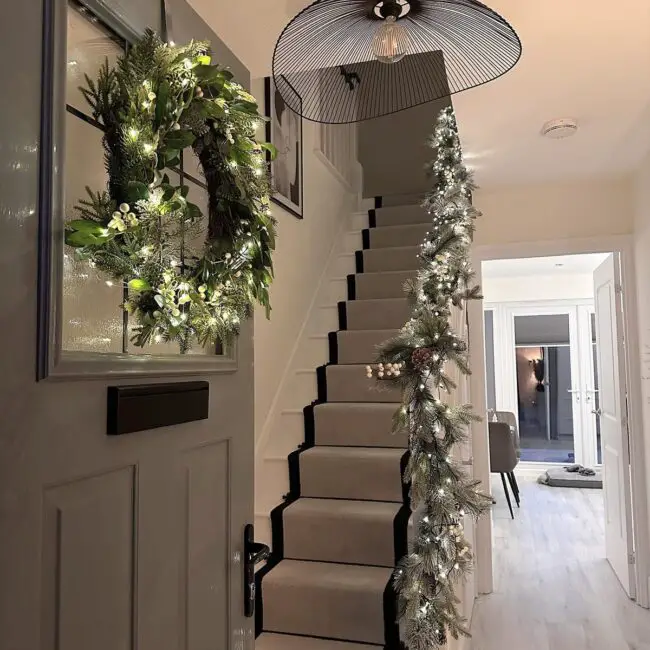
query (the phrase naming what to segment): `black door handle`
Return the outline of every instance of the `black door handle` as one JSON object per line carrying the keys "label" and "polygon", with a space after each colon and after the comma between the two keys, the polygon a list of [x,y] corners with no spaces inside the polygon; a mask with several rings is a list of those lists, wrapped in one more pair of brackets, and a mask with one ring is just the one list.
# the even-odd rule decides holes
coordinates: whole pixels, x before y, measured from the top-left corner
{"label": "black door handle", "polygon": [[260,562],[267,560],[270,555],[270,549],[267,545],[260,543],[254,542],[254,526],[251,524],[247,524],[244,533],[244,577],[245,617],[253,617],[255,610],[255,598],[256,594],[255,577],[255,566]]}

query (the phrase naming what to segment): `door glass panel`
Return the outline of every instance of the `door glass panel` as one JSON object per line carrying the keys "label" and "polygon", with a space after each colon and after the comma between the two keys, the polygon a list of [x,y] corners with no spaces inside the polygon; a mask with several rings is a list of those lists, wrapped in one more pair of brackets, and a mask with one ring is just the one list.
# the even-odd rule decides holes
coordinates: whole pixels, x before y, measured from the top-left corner
{"label": "door glass panel", "polygon": [[[63,267],[62,344],[64,350],[73,351],[121,353],[123,349],[123,311],[120,306],[123,300],[122,288],[119,283],[115,283],[95,269],[90,262],[78,260],[72,249],[66,249]],[[106,174],[103,160],[102,133],[99,129],[68,113],[66,119],[65,182],[65,203],[67,219],[75,215],[74,207],[80,198],[85,197],[85,187],[100,188],[106,185]]]}
{"label": "door glass panel", "polygon": [[[95,191],[105,188],[108,180],[105,168],[101,126],[93,118],[90,108],[78,87],[85,85],[85,75],[94,80],[105,62],[112,67],[125,46],[124,41],[117,37],[83,6],[72,0],[68,5],[68,30],[66,80],[66,112],[65,172],[66,219],[76,217],[74,208],[86,195],[86,186]],[[136,322],[128,317],[121,307],[125,297],[123,287],[98,271],[87,261],[81,261],[72,249],[66,249],[64,260],[62,317],[63,321],[63,349],[69,351],[166,355],[179,355],[179,345],[175,342],[167,343],[159,340],[140,348],[133,345],[131,339]],[[178,257],[202,254],[207,228],[207,193],[204,187],[183,174],[168,170],[171,182],[175,185],[185,184],[190,186],[189,199],[200,207],[206,218],[201,228],[194,227],[187,237],[184,247],[178,237]],[[197,181],[201,179],[196,156],[189,149],[184,152],[184,167]],[[189,354],[224,354],[221,345],[203,347],[194,342]]]}
{"label": "door glass panel", "polygon": [[67,13],[68,19],[67,63],[66,78],[66,101],[68,105],[86,114],[91,112],[90,106],[78,88],[85,85],[85,74],[95,81],[101,66],[107,61],[108,65],[112,67],[125,47],[125,43],[102,25],[87,9],[75,2],[71,2]]}
{"label": "door glass panel", "polygon": [[569,463],[574,462],[574,431],[571,359],[569,340],[569,314],[556,315],[515,316],[515,344],[521,457],[523,461]]}
{"label": "door glass panel", "polygon": [[[596,339],[596,328],[595,315],[593,312],[590,317],[591,349],[593,360],[593,380],[592,385],[587,392],[587,399],[592,408],[589,410],[598,411],[600,407],[599,389],[598,380],[597,354]],[[589,413],[594,416],[596,435],[596,447],[597,463],[602,465],[601,429],[601,423],[600,418],[593,413]]]}

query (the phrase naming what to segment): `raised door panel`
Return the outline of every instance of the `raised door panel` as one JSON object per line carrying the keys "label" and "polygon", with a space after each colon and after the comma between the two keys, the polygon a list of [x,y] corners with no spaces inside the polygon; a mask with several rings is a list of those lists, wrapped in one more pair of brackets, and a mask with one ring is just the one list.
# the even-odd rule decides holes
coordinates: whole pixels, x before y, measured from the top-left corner
{"label": "raised door panel", "polygon": [[183,570],[182,586],[185,596],[181,601],[185,603],[184,622],[185,639],[182,646],[183,650],[202,650],[206,648],[229,648],[230,630],[228,607],[231,581],[227,530],[231,524],[229,480],[231,472],[230,442],[226,440],[193,449],[185,453],[183,460],[184,478],[184,520],[186,533],[182,553]]}
{"label": "raised door panel", "polygon": [[42,543],[43,607],[42,650],[61,650],[69,648],[91,648],[95,650],[129,650],[133,648],[135,613],[135,563],[134,559],[136,467],[130,466],[121,469],[45,489],[43,496],[43,528]]}

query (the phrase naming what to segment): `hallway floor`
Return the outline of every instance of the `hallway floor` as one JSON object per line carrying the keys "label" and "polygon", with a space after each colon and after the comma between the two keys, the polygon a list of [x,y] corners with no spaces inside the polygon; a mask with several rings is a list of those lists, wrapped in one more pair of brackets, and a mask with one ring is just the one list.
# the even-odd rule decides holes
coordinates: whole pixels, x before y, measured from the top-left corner
{"label": "hallway floor", "polygon": [[472,650],[644,650],[650,650],[650,611],[642,609],[628,599],[604,557],[604,529],[603,494],[601,490],[561,489],[539,485],[532,479],[519,479],[523,506],[515,512],[515,520],[510,519],[498,475],[492,489],[497,502],[494,511],[495,592],[477,601],[472,626]]}

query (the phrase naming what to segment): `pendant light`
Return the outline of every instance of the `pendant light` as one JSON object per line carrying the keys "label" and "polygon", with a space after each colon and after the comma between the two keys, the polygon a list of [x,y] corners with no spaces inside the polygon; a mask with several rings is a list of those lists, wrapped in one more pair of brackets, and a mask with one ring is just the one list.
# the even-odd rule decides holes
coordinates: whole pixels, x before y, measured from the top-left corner
{"label": "pendant light", "polygon": [[438,99],[491,81],[504,74],[516,64],[521,54],[521,43],[515,31],[500,15],[477,0],[316,0],[295,16],[283,30],[276,44],[273,56],[273,77],[276,88],[290,109],[309,120],[327,123],[348,123],[374,118]]}

